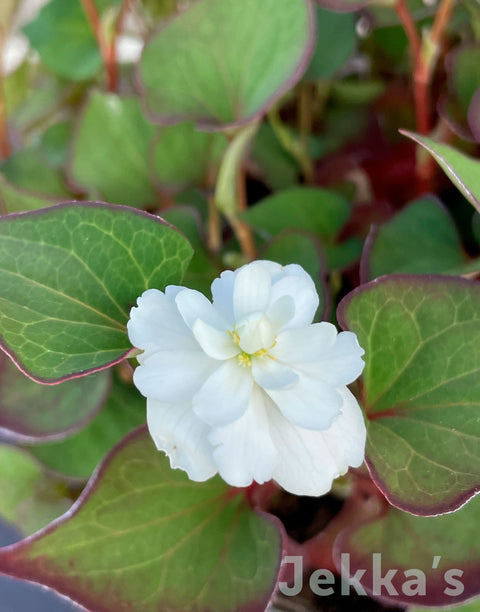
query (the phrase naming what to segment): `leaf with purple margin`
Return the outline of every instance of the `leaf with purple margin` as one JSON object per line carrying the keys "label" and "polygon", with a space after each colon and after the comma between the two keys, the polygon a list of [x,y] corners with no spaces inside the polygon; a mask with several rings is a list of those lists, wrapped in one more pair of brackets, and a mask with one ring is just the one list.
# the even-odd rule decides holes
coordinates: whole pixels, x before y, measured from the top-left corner
{"label": "leaf with purple margin", "polygon": [[95,417],[107,397],[110,387],[110,375],[108,371],[99,372],[90,376],[64,382],[58,385],[50,386],[41,385],[27,378],[4,353],[0,352],[0,434],[19,442],[40,442],[55,439],[60,439],[72,434],[84,426]]}
{"label": "leaf with purple margin", "polygon": [[381,226],[372,228],[365,244],[361,266],[361,276],[362,282],[387,274],[405,273],[412,274],[450,274],[459,275],[480,269],[480,260],[470,260],[463,248],[453,220],[448,212],[435,197],[426,195],[412,202]]}
{"label": "leaf with purple margin", "polygon": [[13,524],[25,534],[30,534],[40,529],[65,512],[71,506],[72,502],[67,495],[67,490],[65,482],[59,478],[47,473],[36,460],[26,451],[7,444],[0,444],[0,489],[2,493],[0,497],[0,516]]}
{"label": "leaf with purple margin", "polygon": [[480,211],[480,161],[472,158],[464,154],[450,146],[435,141],[427,137],[400,129],[401,133],[415,141],[422,146],[431,154],[447,175],[461,192],[474,207]]}
{"label": "leaf with purple margin", "polygon": [[[456,606],[473,597],[480,595],[480,584],[478,580],[480,569],[480,548],[475,544],[478,538],[478,524],[480,517],[480,497],[477,497],[455,513],[434,517],[420,517],[411,515],[390,507],[382,517],[361,526],[345,530],[335,541],[334,555],[337,566],[341,567],[341,553],[349,555],[350,577],[360,568],[367,570],[361,579],[361,584],[369,595],[380,598],[388,604],[398,605],[441,606]],[[391,570],[390,594],[386,587],[381,585],[378,576],[384,577]],[[425,584],[425,594],[417,587]],[[374,571],[374,562],[380,570]],[[424,579],[419,572],[424,572]]]}
{"label": "leaf with purple margin", "polygon": [[165,24],[146,45],[141,62],[141,78],[149,112],[160,124],[192,120],[203,126],[217,127],[248,122],[261,115],[286,91],[294,86],[306,68],[314,45],[314,23],[313,8],[309,0],[241,0],[205,0],[193,4],[185,11]]}
{"label": "leaf with purple margin", "polygon": [[41,382],[56,382],[102,369],[123,359],[131,349],[126,330],[129,310],[144,290],[154,287],[163,289],[167,284],[179,284],[193,252],[186,239],[178,232],[159,218],[130,208],[95,202],[69,202],[56,206],[27,213],[13,214],[0,217],[0,345],[30,377]]}
{"label": "leaf with purple margin", "polygon": [[85,428],[69,438],[63,440],[32,446],[28,449],[45,466],[54,472],[70,478],[85,480],[89,478],[99,463],[112,448],[117,443],[128,433],[146,421],[146,411],[145,400],[132,385],[122,382],[118,377],[114,375],[112,390],[105,404],[100,412]]}
{"label": "leaf with purple margin", "polygon": [[282,552],[282,537],[278,522],[272,517],[259,515],[249,508],[241,491],[235,493],[218,477],[203,483],[191,482],[183,471],[170,469],[166,456],[156,450],[145,428],[141,428],[125,438],[112,452],[94,476],[70,513],[30,538],[0,551],[0,571],[19,578],[37,580],[74,600],[93,612],[114,612],[132,610],[136,612],[195,612],[208,610],[212,612],[263,612],[275,588]]}
{"label": "leaf with purple margin", "polygon": [[317,3],[324,8],[328,10],[334,11],[340,13],[346,13],[353,12],[375,3],[376,0],[316,0]]}
{"label": "leaf with purple margin", "polygon": [[338,319],[343,328],[356,332],[360,345],[366,350],[365,358],[363,402],[367,417],[367,437],[366,461],[374,481],[392,504],[408,512],[421,515],[435,515],[455,510],[480,490],[480,317],[480,285],[472,281],[446,276],[410,276],[397,275],[383,277],[360,287],[346,296],[339,306]]}

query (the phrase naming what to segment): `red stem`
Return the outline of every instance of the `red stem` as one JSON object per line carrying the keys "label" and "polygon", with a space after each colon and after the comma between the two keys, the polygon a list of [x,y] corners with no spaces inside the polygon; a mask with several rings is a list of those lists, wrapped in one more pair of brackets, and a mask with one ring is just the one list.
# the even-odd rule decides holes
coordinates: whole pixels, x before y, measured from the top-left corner
{"label": "red stem", "polygon": [[106,40],[98,10],[94,0],[81,0],[84,10],[93,32],[94,32],[107,73],[107,87],[108,91],[113,92],[117,90],[118,80],[118,74],[116,52],[116,47],[117,39],[123,28],[124,19],[126,14],[130,8],[131,0],[124,0],[119,14],[115,24],[114,33],[110,42]]}
{"label": "red stem", "polygon": [[7,118],[7,114],[3,76],[2,63],[6,39],[6,34],[3,28],[0,27],[0,153],[3,159],[7,159],[11,154],[11,147],[9,137]]}

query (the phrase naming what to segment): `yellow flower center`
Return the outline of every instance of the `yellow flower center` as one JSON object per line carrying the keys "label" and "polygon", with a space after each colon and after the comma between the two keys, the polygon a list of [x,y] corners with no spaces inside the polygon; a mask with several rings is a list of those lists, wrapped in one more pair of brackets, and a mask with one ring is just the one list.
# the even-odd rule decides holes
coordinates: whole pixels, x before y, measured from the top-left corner
{"label": "yellow flower center", "polygon": [[[237,356],[237,360],[242,367],[251,367],[253,357],[261,357],[266,356],[272,359],[276,359],[274,357],[268,354],[268,351],[276,345],[276,336],[273,343],[270,347],[270,349],[262,348],[253,353],[248,353],[242,350]],[[239,346],[240,344],[240,337],[238,333],[234,328],[232,331],[228,330],[228,334],[229,334],[236,345]]]}

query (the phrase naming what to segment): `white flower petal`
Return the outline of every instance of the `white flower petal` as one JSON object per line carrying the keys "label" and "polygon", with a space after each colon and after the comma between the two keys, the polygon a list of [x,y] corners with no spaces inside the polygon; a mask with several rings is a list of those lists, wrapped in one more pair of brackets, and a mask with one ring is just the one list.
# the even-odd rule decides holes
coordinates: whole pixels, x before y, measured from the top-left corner
{"label": "white flower petal", "polygon": [[187,472],[189,478],[195,481],[205,481],[217,473],[217,468],[212,455],[212,448],[207,438],[209,429],[192,411],[190,402],[178,404],[165,404],[152,399],[147,399],[147,421],[150,433],[158,449],[167,452],[172,468],[179,468]]}
{"label": "white flower petal", "polygon": [[194,394],[218,365],[218,362],[208,357],[200,350],[194,351],[171,350],[167,351],[157,351],[144,359],[142,365],[138,366],[134,373],[134,383],[144,396],[163,402],[171,402],[175,403],[190,400]]}
{"label": "white flower petal", "polygon": [[197,348],[197,344],[191,332],[184,322],[178,311],[175,302],[163,293],[155,289],[149,289],[142,294],[137,301],[138,306],[131,309],[130,318],[127,324],[127,328],[130,341],[134,347],[146,350],[160,347],[165,350],[193,349]]}
{"label": "white flower petal", "polygon": [[226,425],[241,417],[248,407],[252,390],[253,382],[250,369],[240,365],[235,357],[225,362],[216,369],[193,397],[193,409],[199,418],[208,424],[214,426]]}
{"label": "white flower petal", "polygon": [[198,291],[190,289],[184,289],[176,295],[175,300],[178,309],[187,326],[191,329],[198,319],[202,320],[209,325],[221,330],[225,330],[229,327],[226,322],[206,297]]}
{"label": "white flower petal", "polygon": [[274,302],[268,309],[266,315],[271,322],[273,329],[278,333],[293,317],[295,313],[295,303],[292,297],[285,295]]}
{"label": "white flower petal", "polygon": [[298,376],[291,368],[272,359],[267,356],[252,358],[252,373],[255,380],[263,389],[281,389],[292,385],[298,381]]}
{"label": "white flower petal", "polygon": [[319,298],[312,280],[310,276],[306,275],[295,274],[283,277],[272,285],[271,292],[271,299],[272,303],[283,296],[288,295],[294,300],[295,306],[295,313],[286,326],[287,329],[304,326],[311,323],[319,304]]}
{"label": "white flower petal", "polygon": [[337,337],[334,346],[319,357],[317,361],[299,365],[297,369],[308,376],[318,376],[333,386],[337,387],[346,385],[356,380],[363,370],[365,364],[361,357],[365,351],[359,346],[357,338],[355,334],[351,332],[341,332]]}
{"label": "white flower petal", "polygon": [[240,352],[239,348],[234,342],[231,335],[226,331],[222,331],[205,323],[203,320],[197,320],[193,326],[192,330],[195,337],[201,348],[206,354],[214,359],[220,360],[224,360],[232,358]]}
{"label": "white flower petal", "polygon": [[329,356],[330,352],[333,348],[338,336],[336,328],[333,324],[326,322],[321,322],[298,328],[285,330],[278,334],[275,346],[271,349],[270,353],[278,360],[291,364],[297,364],[307,362],[317,361],[324,356]]}
{"label": "white flower petal", "polygon": [[213,304],[216,309],[227,322],[230,328],[232,328],[235,322],[235,318],[233,310],[233,291],[235,279],[235,272],[228,270],[221,273],[220,277],[214,280],[211,286]]}
{"label": "white flower petal", "polygon": [[254,386],[249,407],[242,417],[227,426],[213,429],[209,436],[209,441],[216,447],[213,452],[221,477],[229,484],[236,487],[244,487],[250,485],[254,479],[259,485],[271,479],[273,471],[278,459],[278,454],[272,442],[269,431],[269,424],[265,408],[266,397],[259,387]]}
{"label": "white flower petal", "polygon": [[235,277],[233,293],[233,303],[235,319],[237,321],[253,313],[266,312],[270,302],[271,286],[271,279],[268,270],[259,262],[254,262],[239,269]]}
{"label": "white flower petal", "polygon": [[344,387],[340,391],[343,400],[342,413],[334,422],[331,428],[325,431],[313,431],[298,427],[287,421],[272,404],[268,408],[268,416],[272,438],[279,451],[279,459],[273,477],[282,487],[293,494],[317,496],[327,493],[330,489],[334,479],[347,471],[349,466],[357,467],[363,462],[366,434],[365,423],[359,406],[352,394]]}
{"label": "white flower petal", "polygon": [[333,421],[340,413],[342,398],[338,390],[321,380],[300,375],[297,384],[281,389],[265,389],[267,393],[275,403],[286,418],[293,423],[307,429],[320,430],[325,430],[329,428]]}

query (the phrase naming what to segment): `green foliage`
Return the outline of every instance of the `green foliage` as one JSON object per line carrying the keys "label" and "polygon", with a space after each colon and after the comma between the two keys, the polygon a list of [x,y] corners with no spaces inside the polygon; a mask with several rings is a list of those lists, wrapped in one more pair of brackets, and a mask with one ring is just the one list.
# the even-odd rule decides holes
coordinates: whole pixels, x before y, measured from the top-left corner
{"label": "green foliage", "polygon": [[53,71],[56,75],[74,80],[83,80],[91,78],[98,72],[102,64],[101,56],[95,38],[82,7],[82,2],[66,2],[62,0],[51,0],[43,8],[35,21],[28,24],[24,29],[31,42],[32,47],[37,50],[44,65]]}
{"label": "green foliage", "polygon": [[304,78],[314,81],[332,77],[335,73],[354,52],[356,44],[355,21],[352,15],[336,13],[317,7],[316,11],[317,41],[315,50]]}
{"label": "green foliage", "polygon": [[119,445],[90,484],[74,514],[68,516],[49,533],[38,534],[29,544],[0,551],[0,568],[19,577],[28,576],[33,571],[42,582],[75,599],[88,608],[102,607],[111,610],[127,607],[153,612],[161,608],[186,612],[202,609],[233,611],[241,609],[264,610],[273,589],[281,555],[281,536],[276,524],[264,516],[258,516],[247,506],[240,495],[229,496],[227,486],[218,478],[205,483],[192,483],[182,471],[171,470],[164,455],[156,451],[148,434],[142,429]]}
{"label": "green foliage", "polygon": [[480,422],[477,416],[480,405],[480,389],[477,383],[480,370],[480,288],[476,283],[456,278],[391,276],[361,287],[343,301],[339,308],[339,318],[343,325],[357,334],[360,345],[365,347],[364,406],[368,422],[367,460],[375,480],[392,504],[407,511],[424,515],[436,514],[456,509],[478,491],[480,484]]}
{"label": "green foliage", "polygon": [[[259,3],[255,0],[245,0],[240,4],[234,0],[203,0],[169,22],[149,41],[142,58],[141,75],[146,91],[148,108],[151,114],[164,122],[194,120],[204,125],[223,125],[249,120],[261,112],[299,79],[310,54],[313,36],[309,5],[306,0],[268,0]],[[174,56],[175,62],[165,61]]]}
{"label": "green foliage", "polygon": [[388,222],[372,232],[371,241],[365,253],[364,263],[367,280],[386,274],[397,273],[426,274],[458,274],[480,268],[480,261],[470,261],[462,247],[460,239],[450,216],[435,198],[428,196],[411,203]]}
{"label": "green foliage", "polygon": [[67,497],[67,490],[65,484],[59,479],[47,474],[36,460],[27,451],[4,444],[0,444],[0,484],[2,492],[0,499],[0,514],[26,535],[31,534],[62,514],[70,507],[71,502]]}
{"label": "green foliage", "polygon": [[121,359],[130,349],[125,327],[129,310],[141,292],[150,287],[164,288],[168,283],[179,283],[191,255],[191,248],[182,236],[156,219],[130,209],[95,203],[86,204],[72,203],[32,213],[0,219],[0,303],[1,307],[0,330],[3,345],[36,380],[58,380],[102,368]]}
{"label": "green foliage", "polygon": [[4,353],[0,353],[0,431],[12,438],[21,441],[40,441],[53,438],[63,437],[85,426],[97,413],[107,397],[110,386],[110,377],[108,372],[100,372],[88,377],[67,381],[59,385],[51,386],[41,385],[25,377]]}
{"label": "green foliage", "polygon": [[405,132],[405,135],[410,137],[421,145],[431,154],[447,175],[473,206],[480,210],[480,161],[474,159],[466,155],[452,147],[413,133]]}
{"label": "green foliage", "polygon": [[[114,377],[113,386],[107,400],[98,415],[82,430],[63,440],[46,443],[29,447],[30,452],[40,460],[42,464],[54,471],[70,478],[75,478],[87,480],[106,454],[124,436],[136,427],[145,422],[145,403],[144,399],[131,384],[122,383],[118,377]],[[62,384],[72,384],[76,380]],[[71,406],[78,406],[73,401]],[[89,380],[91,377],[79,380]]]}
{"label": "green foliage", "polygon": [[134,98],[123,98],[113,94],[102,94],[94,91],[85,108],[73,143],[71,171],[72,177],[78,185],[90,190],[109,202],[139,207],[155,202],[155,192],[150,180],[148,166],[148,156],[150,144],[155,134],[155,128],[144,118],[139,101]]}

